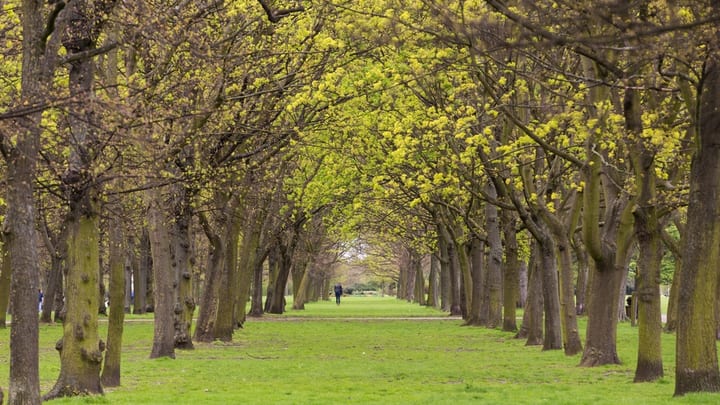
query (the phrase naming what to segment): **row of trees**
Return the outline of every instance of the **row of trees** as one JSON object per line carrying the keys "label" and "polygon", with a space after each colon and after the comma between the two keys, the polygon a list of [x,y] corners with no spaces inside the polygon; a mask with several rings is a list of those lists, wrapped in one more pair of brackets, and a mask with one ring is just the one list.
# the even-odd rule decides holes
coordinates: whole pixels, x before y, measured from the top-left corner
{"label": "row of trees", "polygon": [[[0,137],[6,183],[3,278],[11,281],[12,344],[9,403],[39,403],[37,300],[33,292],[44,286],[46,297],[45,321],[56,308],[64,324],[60,377],[46,399],[79,393],[102,393],[102,387],[119,383],[122,324],[132,280],[135,311],[154,310],[155,331],[151,357],[174,357],[175,350],[218,339],[229,340],[248,314],[283,313],[286,286],[292,275],[295,308],[326,293],[330,277],[327,271],[349,240],[362,240],[373,247],[367,254],[399,258],[398,294],[463,315],[468,324],[515,330],[521,263],[529,259],[528,295],[521,333],[532,344],[581,355],[582,366],[618,363],[615,336],[629,260],[636,251],[640,346],[635,381],[650,381],[662,376],[659,274],[663,248],[677,255],[672,305],[678,311],[676,393],[720,390],[716,348],[717,225],[717,152],[719,11],[711,1],[553,2],[359,0],[354,2],[184,1],[153,2],[0,0],[4,12],[0,17]],[[109,269],[110,327],[106,344],[97,333],[98,309],[102,307],[101,269]],[[578,332],[576,315],[587,314],[588,324],[584,345]],[[432,253],[430,280],[424,280],[422,257]],[[680,229],[680,241],[667,236],[669,223]],[[43,251],[50,270],[41,276]]]}

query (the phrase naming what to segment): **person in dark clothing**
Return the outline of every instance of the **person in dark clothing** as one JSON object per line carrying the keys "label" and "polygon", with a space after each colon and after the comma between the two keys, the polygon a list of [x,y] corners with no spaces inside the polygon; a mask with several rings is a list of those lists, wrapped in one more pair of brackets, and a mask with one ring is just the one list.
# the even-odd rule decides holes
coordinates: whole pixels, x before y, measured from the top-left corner
{"label": "person in dark clothing", "polygon": [[342,286],[340,283],[336,283],[334,287],[334,292],[336,299],[336,304],[339,305],[340,305],[340,301],[343,291]]}

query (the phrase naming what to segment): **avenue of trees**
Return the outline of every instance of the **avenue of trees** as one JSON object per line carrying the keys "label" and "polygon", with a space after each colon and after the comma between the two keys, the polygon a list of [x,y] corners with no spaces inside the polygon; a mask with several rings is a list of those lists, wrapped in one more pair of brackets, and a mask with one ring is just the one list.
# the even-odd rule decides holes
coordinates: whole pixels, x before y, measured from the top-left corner
{"label": "avenue of trees", "polygon": [[[635,382],[662,378],[660,285],[663,256],[672,256],[674,265],[666,331],[677,333],[675,394],[720,390],[716,343],[720,330],[718,267],[720,259],[720,8],[714,1],[390,0],[154,0],[0,0],[0,171],[3,181],[0,286],[0,325],[10,313],[10,377],[7,395],[10,404],[34,404],[60,396],[103,393],[103,388],[120,384],[122,328],[125,313],[154,312],[154,337],[150,357],[172,357],[200,342],[229,341],[248,318],[286,311],[285,293],[291,285],[294,310],[328,295],[336,262],[358,251],[366,270],[384,274],[393,267],[398,297],[461,315],[467,325],[502,329],[546,350],[562,350],[586,367],[619,363],[615,338],[618,321],[625,318],[625,285],[635,285],[639,344]],[[63,322],[63,337],[56,345],[62,364],[56,385],[41,397],[38,373],[38,295],[45,293],[40,322]],[[98,317],[108,315],[108,337],[98,335]],[[578,316],[588,317],[586,334],[579,335]],[[522,323],[516,322],[519,304],[524,306]]]}

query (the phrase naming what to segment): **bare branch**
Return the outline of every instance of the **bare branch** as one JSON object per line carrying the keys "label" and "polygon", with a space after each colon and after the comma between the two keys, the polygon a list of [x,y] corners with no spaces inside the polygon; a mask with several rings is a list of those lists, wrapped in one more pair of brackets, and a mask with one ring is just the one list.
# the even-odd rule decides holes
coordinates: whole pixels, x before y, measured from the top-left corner
{"label": "bare branch", "polygon": [[99,48],[95,48],[89,50],[71,54],[61,60],[59,64],[64,64],[76,62],[91,58],[95,56],[103,54],[108,52],[120,45],[116,42],[111,42],[106,44]]}
{"label": "bare branch", "polygon": [[306,10],[301,4],[296,7],[287,9],[273,10],[267,2],[266,0],[258,0],[258,1],[267,15],[269,21],[273,23],[277,23],[283,18],[288,16],[294,13],[304,12]]}
{"label": "bare branch", "polygon": [[48,18],[44,32],[43,32],[41,41],[43,49],[44,49],[47,43],[48,38],[52,35],[55,30],[56,22],[61,11],[65,8],[66,4],[63,0],[55,3],[55,6]]}

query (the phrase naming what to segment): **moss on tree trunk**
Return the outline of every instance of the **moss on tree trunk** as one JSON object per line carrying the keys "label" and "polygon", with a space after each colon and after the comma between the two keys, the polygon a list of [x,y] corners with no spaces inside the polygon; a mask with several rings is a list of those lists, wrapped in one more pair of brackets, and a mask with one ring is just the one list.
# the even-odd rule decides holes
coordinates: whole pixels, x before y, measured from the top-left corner
{"label": "moss on tree trunk", "polygon": [[54,387],[44,396],[45,400],[63,396],[72,396],[82,394],[103,394],[103,389],[100,380],[100,373],[105,344],[100,340],[98,332],[99,246],[99,233],[97,216],[90,210],[75,216],[69,225],[68,256],[68,274],[66,280],[66,315],[63,327],[63,336],[57,345],[61,357],[60,375]]}
{"label": "moss on tree trunk", "polygon": [[700,98],[699,139],[700,143],[692,161],[690,179],[690,189],[687,219],[687,228],[683,256],[683,263],[678,302],[678,319],[676,355],[676,375],[675,396],[693,392],[720,392],[720,372],[718,368],[715,307],[717,299],[718,267],[720,263],[720,222],[716,221],[720,213],[720,136],[720,60],[720,38],[715,38],[716,42],[711,45],[711,53],[705,69]]}

